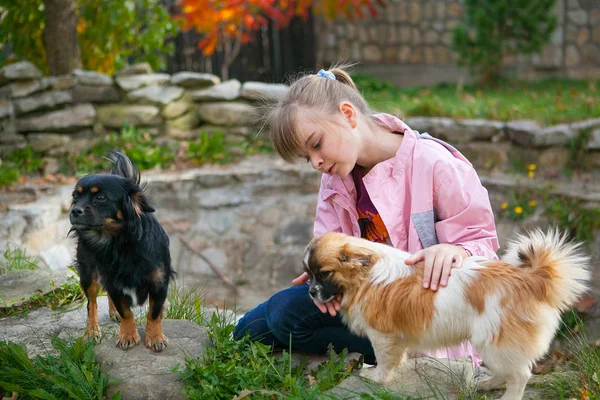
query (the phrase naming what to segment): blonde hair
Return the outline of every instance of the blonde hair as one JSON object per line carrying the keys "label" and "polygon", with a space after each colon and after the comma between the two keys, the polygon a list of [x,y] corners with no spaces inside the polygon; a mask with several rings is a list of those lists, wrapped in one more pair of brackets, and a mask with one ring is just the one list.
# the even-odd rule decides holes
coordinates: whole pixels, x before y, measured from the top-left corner
{"label": "blonde hair", "polygon": [[284,161],[292,163],[296,160],[304,145],[301,139],[301,134],[297,128],[297,119],[300,111],[308,110],[317,115],[320,123],[326,125],[332,120],[328,116],[335,115],[339,112],[338,108],[339,104],[345,101],[350,103],[363,115],[371,115],[372,113],[365,100],[359,92],[350,75],[341,67],[334,67],[328,71],[334,74],[336,80],[312,74],[303,76],[292,83],[286,96],[275,105],[266,115],[266,124],[270,126],[270,139],[275,150]]}

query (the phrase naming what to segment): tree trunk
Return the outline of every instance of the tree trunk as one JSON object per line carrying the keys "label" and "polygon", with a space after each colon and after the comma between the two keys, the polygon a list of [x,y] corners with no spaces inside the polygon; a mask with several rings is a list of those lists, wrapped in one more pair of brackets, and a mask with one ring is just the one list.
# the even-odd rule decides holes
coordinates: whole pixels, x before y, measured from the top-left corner
{"label": "tree trunk", "polygon": [[45,26],[43,37],[47,58],[47,63],[50,75],[61,75],[70,73],[77,68],[81,68],[81,57],[77,34],[77,26],[76,5],[75,0],[44,0],[45,16]]}

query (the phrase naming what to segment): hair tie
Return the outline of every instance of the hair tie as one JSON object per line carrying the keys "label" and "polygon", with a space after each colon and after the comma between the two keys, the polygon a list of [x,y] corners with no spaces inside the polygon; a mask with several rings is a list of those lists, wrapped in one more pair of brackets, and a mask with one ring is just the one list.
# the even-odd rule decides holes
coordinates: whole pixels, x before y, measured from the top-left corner
{"label": "hair tie", "polygon": [[335,80],[336,80],[336,78],[334,74],[330,71],[326,71],[323,69],[321,69],[317,74],[317,76],[324,78]]}

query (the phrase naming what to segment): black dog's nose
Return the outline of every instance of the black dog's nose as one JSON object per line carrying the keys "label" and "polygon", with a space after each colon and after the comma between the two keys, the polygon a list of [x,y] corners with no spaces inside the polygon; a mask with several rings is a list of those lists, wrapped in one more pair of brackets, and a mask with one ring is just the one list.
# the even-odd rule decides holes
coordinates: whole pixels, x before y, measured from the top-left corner
{"label": "black dog's nose", "polygon": [[71,211],[71,216],[75,217],[79,217],[79,216],[83,215],[84,211],[82,208],[78,207],[74,207]]}
{"label": "black dog's nose", "polygon": [[317,296],[317,290],[314,288],[310,288],[309,291],[310,294],[313,298]]}

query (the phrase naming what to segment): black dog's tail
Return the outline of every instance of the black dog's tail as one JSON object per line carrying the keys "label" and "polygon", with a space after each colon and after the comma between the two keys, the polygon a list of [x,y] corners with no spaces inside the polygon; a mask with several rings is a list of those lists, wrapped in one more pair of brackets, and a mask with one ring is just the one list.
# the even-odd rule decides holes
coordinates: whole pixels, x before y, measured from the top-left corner
{"label": "black dog's tail", "polygon": [[108,151],[108,158],[113,164],[113,165],[110,171],[110,174],[119,176],[133,180],[136,184],[140,185],[140,174],[139,170],[135,164],[123,153],[119,151],[115,150]]}

